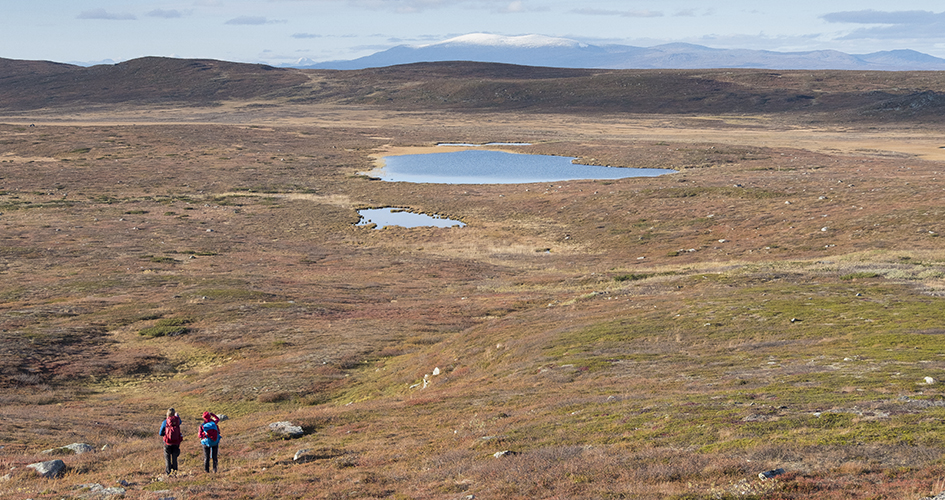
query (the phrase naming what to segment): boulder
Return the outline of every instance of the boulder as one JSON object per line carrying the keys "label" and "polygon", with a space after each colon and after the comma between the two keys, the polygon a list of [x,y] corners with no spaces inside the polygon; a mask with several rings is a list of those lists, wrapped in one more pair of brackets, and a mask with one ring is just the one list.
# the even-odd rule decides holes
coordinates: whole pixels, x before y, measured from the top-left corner
{"label": "boulder", "polygon": [[63,455],[69,455],[87,453],[95,451],[94,448],[87,444],[83,443],[74,443],[62,447],[45,450],[41,452],[42,454]]}
{"label": "boulder", "polygon": [[88,444],[84,443],[74,443],[63,447],[71,450],[76,454],[80,454],[87,453],[95,451],[93,447]]}
{"label": "boulder", "polygon": [[301,426],[297,426],[287,421],[282,421],[280,422],[276,422],[269,424],[270,433],[275,437],[286,439],[291,439],[300,437],[304,435],[304,432]]}
{"label": "boulder", "polygon": [[55,460],[40,462],[27,465],[27,467],[34,469],[39,474],[47,478],[52,478],[57,477],[63,473],[66,469],[66,464],[61,460]]}
{"label": "boulder", "polygon": [[785,471],[782,467],[777,469],[775,469],[759,473],[758,475],[759,479],[764,480],[776,477],[785,473]]}
{"label": "boulder", "polygon": [[505,450],[494,453],[493,457],[497,458],[503,458],[518,455],[518,452],[513,451],[509,450]]}

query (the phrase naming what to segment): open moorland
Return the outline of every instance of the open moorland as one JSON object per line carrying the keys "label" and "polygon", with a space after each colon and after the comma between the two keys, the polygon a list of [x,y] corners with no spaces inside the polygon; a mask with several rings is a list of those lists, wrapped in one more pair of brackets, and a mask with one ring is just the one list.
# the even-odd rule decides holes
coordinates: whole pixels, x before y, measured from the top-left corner
{"label": "open moorland", "polygon": [[[91,69],[36,61],[0,60],[0,497],[21,499],[104,498],[106,490],[144,499],[319,498],[485,499],[596,498],[917,499],[945,491],[945,130],[945,73],[724,70],[691,71],[567,70],[464,63],[426,64],[358,71],[301,71],[222,62],[147,58]],[[361,175],[381,156],[431,150],[439,142],[515,142],[511,152],[573,156],[590,165],[674,168],[678,173],[654,178],[511,185],[390,184]],[[464,228],[356,227],[359,208],[396,207],[463,220]],[[166,477],[158,429],[164,411],[173,405],[185,421],[180,474]],[[204,409],[223,415],[220,473],[204,474],[196,429]],[[42,478],[26,465],[57,458],[68,467],[58,478]],[[289,439],[274,435],[268,424],[283,421],[302,427],[303,435]],[[85,442],[97,451],[73,455],[60,447]],[[777,469],[784,473],[763,481],[758,473]]]}

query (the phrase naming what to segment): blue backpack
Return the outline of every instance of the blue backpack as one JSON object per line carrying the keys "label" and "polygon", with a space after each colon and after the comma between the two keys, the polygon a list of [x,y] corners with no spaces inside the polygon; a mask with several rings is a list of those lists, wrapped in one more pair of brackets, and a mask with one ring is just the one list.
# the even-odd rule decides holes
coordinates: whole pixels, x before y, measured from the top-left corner
{"label": "blue backpack", "polygon": [[205,422],[201,427],[202,435],[201,444],[205,446],[218,446],[221,436],[217,424],[211,421],[212,422]]}

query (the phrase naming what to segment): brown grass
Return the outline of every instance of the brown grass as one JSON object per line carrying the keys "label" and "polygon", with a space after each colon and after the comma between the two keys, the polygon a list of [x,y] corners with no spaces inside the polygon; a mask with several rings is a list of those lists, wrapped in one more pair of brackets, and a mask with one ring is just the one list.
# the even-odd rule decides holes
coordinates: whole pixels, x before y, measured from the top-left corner
{"label": "brown grass", "polygon": [[[0,496],[46,498],[78,497],[77,484],[126,482],[129,497],[166,489],[179,498],[736,498],[914,498],[941,491],[942,401],[940,340],[945,256],[941,249],[942,135],[919,121],[907,124],[812,122],[798,115],[655,115],[410,112],[304,103],[262,107],[234,99],[216,108],[76,108],[65,114],[46,109],[6,118],[0,128],[0,364],[1,464],[11,475],[0,483]],[[446,141],[533,141],[513,151],[576,156],[588,163],[628,166],[674,166],[680,173],[660,178],[485,186],[428,185],[373,182],[360,175],[380,152]],[[460,218],[469,225],[460,229],[357,229],[355,207],[398,206]],[[206,409],[223,415],[222,473],[210,479],[201,472],[195,429]],[[181,476],[164,479],[157,425],[170,405],[185,418]],[[52,448],[87,441],[98,453],[63,457],[70,470],[59,480],[39,479],[24,468]],[[267,424],[283,419],[302,425],[306,435],[293,441],[272,438]],[[174,336],[145,336],[149,328],[181,323],[187,330]],[[778,468],[788,473],[763,483],[756,474]],[[868,78],[849,75],[842,88],[866,85]],[[299,449],[310,449],[306,460],[291,460]],[[761,76],[738,73],[735,84]]]}

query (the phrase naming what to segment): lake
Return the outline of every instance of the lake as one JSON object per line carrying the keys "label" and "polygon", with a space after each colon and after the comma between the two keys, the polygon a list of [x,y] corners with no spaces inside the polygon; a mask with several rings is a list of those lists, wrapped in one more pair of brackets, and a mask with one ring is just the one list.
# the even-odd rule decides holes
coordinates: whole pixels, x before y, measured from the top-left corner
{"label": "lake", "polygon": [[400,208],[380,208],[378,209],[365,209],[356,211],[361,217],[361,221],[356,225],[361,226],[368,226],[372,224],[376,224],[375,229],[380,229],[386,226],[399,226],[407,228],[422,227],[454,227],[452,226],[465,227],[464,223],[451,219],[410,212]]}
{"label": "lake", "polygon": [[584,179],[618,179],[632,177],[652,177],[677,172],[669,169],[626,168],[573,164],[574,157],[520,154],[488,150],[464,150],[455,152],[418,154],[383,157],[384,165],[363,174],[391,182],[458,184],[508,184],[550,182]]}

